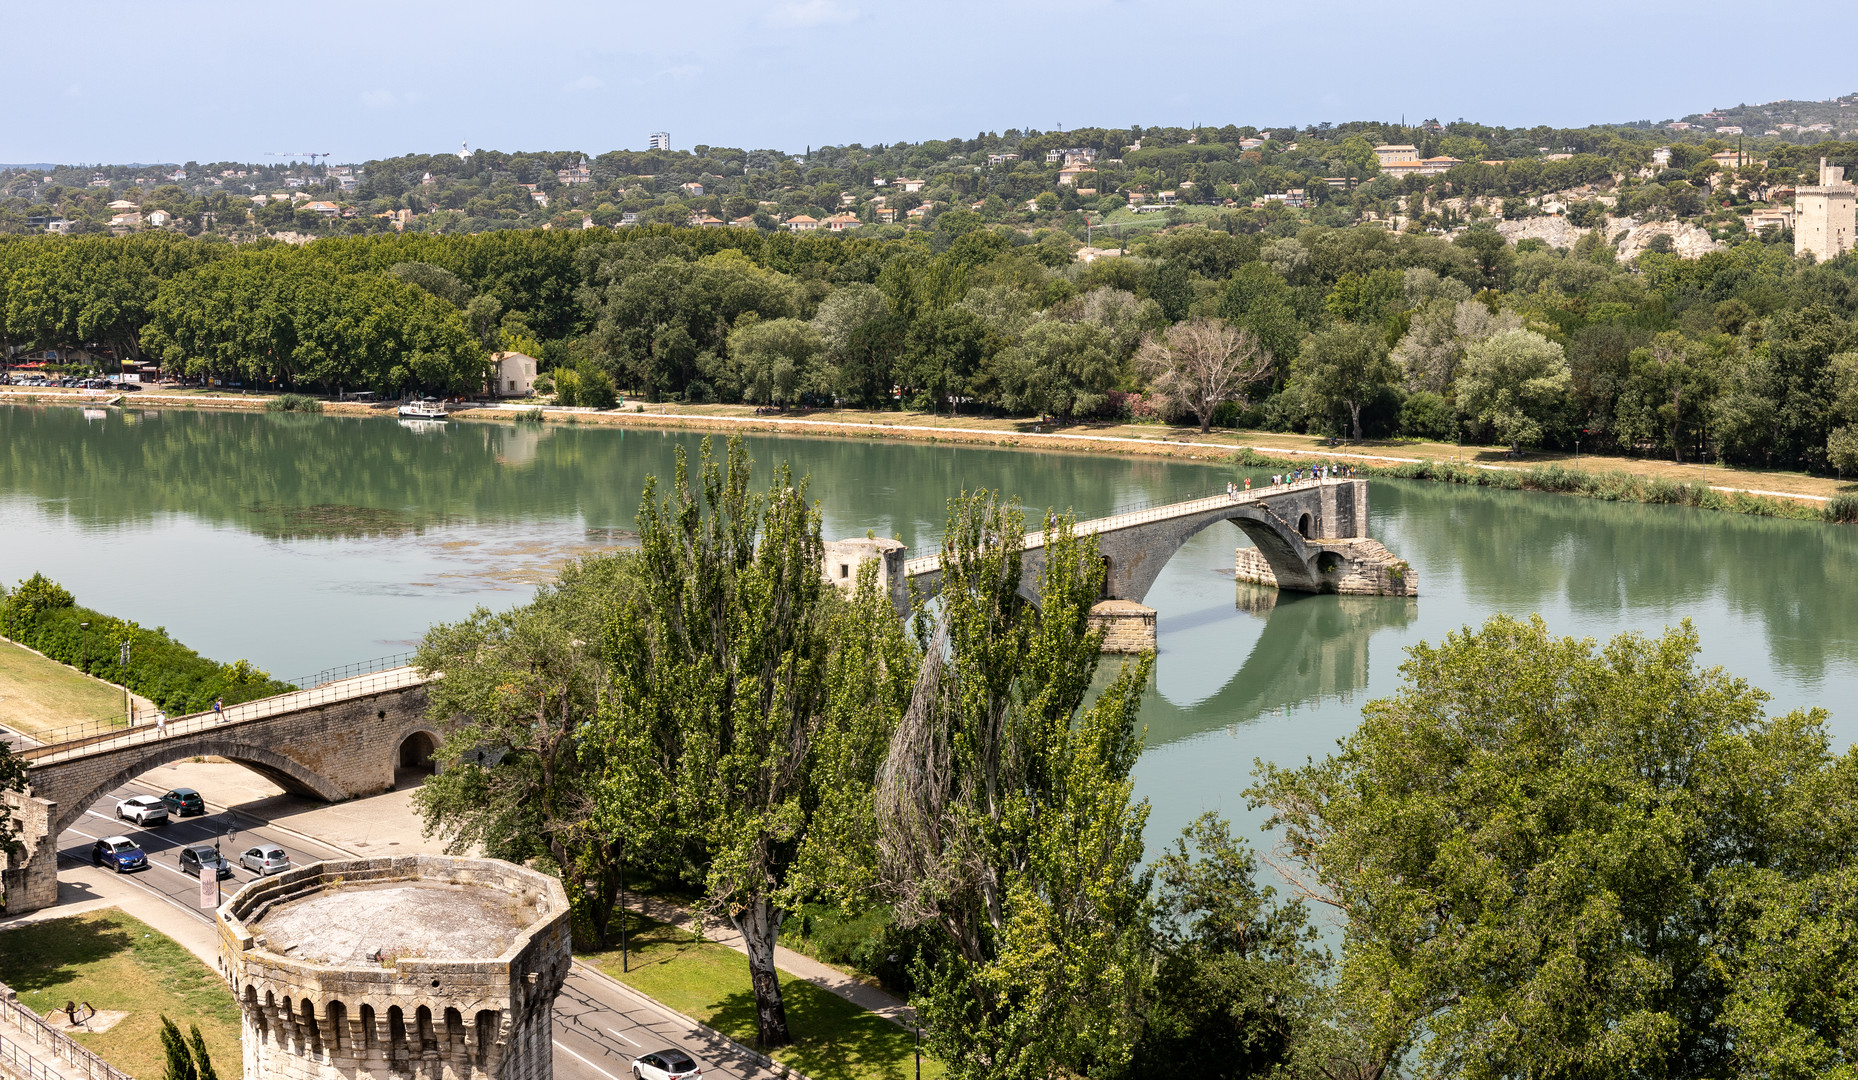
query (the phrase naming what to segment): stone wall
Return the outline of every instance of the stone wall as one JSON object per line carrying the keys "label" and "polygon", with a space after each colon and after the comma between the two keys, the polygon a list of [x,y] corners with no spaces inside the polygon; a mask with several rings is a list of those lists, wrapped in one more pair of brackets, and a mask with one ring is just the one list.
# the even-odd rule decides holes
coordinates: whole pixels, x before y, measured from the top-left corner
{"label": "stone wall", "polygon": [[1104,629],[1105,635],[1101,652],[1117,654],[1133,654],[1155,650],[1157,646],[1157,613],[1154,609],[1132,601],[1111,599],[1092,606],[1089,622],[1091,629]]}
{"label": "stone wall", "polygon": [[[1345,595],[1418,596],[1416,572],[1379,542],[1368,538],[1346,538],[1320,542],[1317,562],[1322,574],[1322,591]],[[1235,577],[1240,582],[1277,587],[1277,579],[1263,553],[1254,547],[1237,548],[1235,555]]]}

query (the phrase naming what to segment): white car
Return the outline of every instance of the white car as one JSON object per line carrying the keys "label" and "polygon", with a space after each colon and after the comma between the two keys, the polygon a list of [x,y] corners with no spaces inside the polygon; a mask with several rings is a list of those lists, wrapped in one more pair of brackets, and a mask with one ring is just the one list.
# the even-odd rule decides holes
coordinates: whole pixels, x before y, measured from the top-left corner
{"label": "white car", "polygon": [[667,1049],[642,1055],[634,1060],[631,1071],[636,1080],[682,1080],[701,1077],[702,1069],[687,1053],[676,1049]]}
{"label": "white car", "polygon": [[168,824],[170,819],[167,805],[161,798],[153,796],[136,796],[119,802],[115,815],[120,820],[131,821],[142,827]]}
{"label": "white car", "polygon": [[272,845],[249,848],[240,857],[240,863],[242,867],[261,876],[267,876],[289,870],[292,862],[283,848]]}

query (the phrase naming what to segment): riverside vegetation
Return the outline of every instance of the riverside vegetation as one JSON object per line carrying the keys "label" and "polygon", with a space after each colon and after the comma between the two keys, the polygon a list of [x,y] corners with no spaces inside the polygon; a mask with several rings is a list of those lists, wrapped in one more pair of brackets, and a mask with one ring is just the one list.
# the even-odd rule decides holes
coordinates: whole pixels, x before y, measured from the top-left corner
{"label": "riverside vegetation", "polygon": [[[937,608],[900,622],[868,569],[850,594],[819,580],[819,513],[784,469],[757,491],[739,444],[645,490],[638,552],[583,559],[525,606],[432,628],[417,662],[439,671],[433,706],[468,717],[439,750],[447,765],[417,796],[429,828],[461,844],[549,867],[569,884],[581,941],[606,946],[622,878],[701,896],[745,934],[760,1041],[773,1048],[794,1039],[771,958],[776,941],[799,933],[818,943],[853,929],[898,958],[874,973],[909,993],[949,1074],[967,1077],[1135,1076],[1184,1070],[1218,1076],[1826,1076],[1858,1066],[1847,1020],[1858,1003],[1858,888],[1846,857],[1858,835],[1858,752],[1833,753],[1818,709],[1767,717],[1762,692],[1697,662],[1698,634],[1687,624],[1654,637],[1626,633],[1605,644],[1555,637],[1540,620],[1495,619],[1410,650],[1399,691],[1364,708],[1361,726],[1327,758],[1290,768],[1259,764],[1247,797],[1271,811],[1290,897],[1265,884],[1256,853],[1213,815],[1151,854],[1128,777],[1141,741],[1135,709],[1151,660],[1135,657],[1106,672],[1086,616],[1102,585],[1093,542],[1050,517],[1035,607],[1020,597],[1022,512],[990,494],[953,499],[941,553],[948,573]],[[1318,920],[1340,927],[1325,945]]]}
{"label": "riverside vegetation", "polygon": [[170,372],[285,388],[477,391],[490,353],[508,348],[538,356],[565,400],[605,407],[618,388],[652,401],[797,404],[1177,421],[1352,437],[1407,436],[1842,473],[1858,464],[1858,258],[1815,264],[1760,236],[1693,260],[1649,250],[1624,263],[1595,233],[1565,251],[1531,240],[1512,245],[1484,224],[1450,237],[1314,225],[1250,232],[1187,225],[1150,238],[1126,257],[1078,264],[1067,251],[950,211],[930,230],[889,237],[673,227],[327,239],[306,246],[228,245],[173,236],[0,238],[0,343],[49,345],[98,341],[119,359],[158,359]]}

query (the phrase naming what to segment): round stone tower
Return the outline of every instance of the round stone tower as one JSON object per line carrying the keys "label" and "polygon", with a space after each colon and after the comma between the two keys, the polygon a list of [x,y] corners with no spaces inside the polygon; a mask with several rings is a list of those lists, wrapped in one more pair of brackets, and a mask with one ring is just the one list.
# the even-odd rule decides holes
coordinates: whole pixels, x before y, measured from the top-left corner
{"label": "round stone tower", "polygon": [[249,1080],[350,1080],[369,1076],[442,1080],[549,1080],[552,1076],[552,1005],[570,965],[569,908],[563,888],[554,878],[498,860],[423,855],[321,862],[249,883],[219,908],[221,963],[243,1014],[244,1075]]}

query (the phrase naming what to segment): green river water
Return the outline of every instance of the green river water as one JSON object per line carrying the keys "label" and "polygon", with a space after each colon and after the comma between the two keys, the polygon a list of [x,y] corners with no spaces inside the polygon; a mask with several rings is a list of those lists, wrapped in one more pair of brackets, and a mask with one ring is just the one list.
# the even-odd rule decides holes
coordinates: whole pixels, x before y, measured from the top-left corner
{"label": "green river water", "polygon": [[[390,419],[108,410],[0,405],[0,576],[9,582],[43,570],[92,607],[161,627],[215,659],[245,658],[295,681],[330,668],[411,649],[429,624],[520,602],[566,558],[627,543],[646,476],[670,477],[676,447],[695,452],[701,436],[683,432],[459,422],[419,431]],[[1144,602],[1159,610],[1160,652],[1144,715],[1148,732],[1137,791],[1152,802],[1151,851],[1205,808],[1255,822],[1241,798],[1255,757],[1287,762],[1324,754],[1356,724],[1362,703],[1395,689],[1403,648],[1495,613],[1541,613],[1556,632],[1598,637],[1695,620],[1706,658],[1772,693],[1772,711],[1823,705],[1840,749],[1858,737],[1858,529],[1412,482],[1374,481],[1370,532],[1417,569],[1419,599],[1291,596],[1234,584],[1231,573],[1237,528],[1208,528],[1180,550]],[[918,552],[936,543],[950,495],[981,486],[1016,495],[1031,509],[1070,508],[1083,518],[1214,492],[1243,474],[1230,467],[934,444],[758,437],[747,440],[761,474],[786,459],[823,506],[826,538],[896,534]]]}

